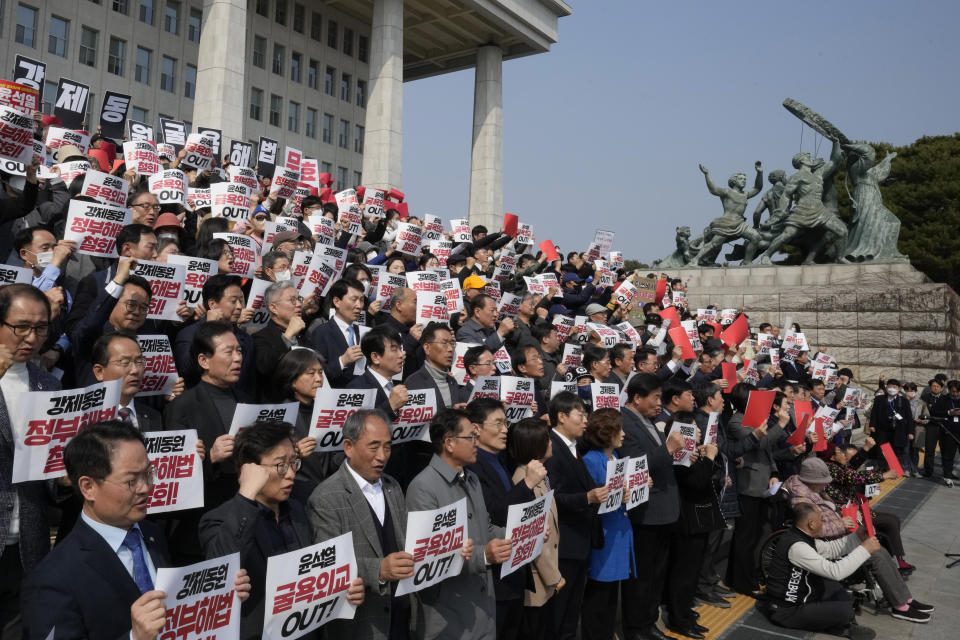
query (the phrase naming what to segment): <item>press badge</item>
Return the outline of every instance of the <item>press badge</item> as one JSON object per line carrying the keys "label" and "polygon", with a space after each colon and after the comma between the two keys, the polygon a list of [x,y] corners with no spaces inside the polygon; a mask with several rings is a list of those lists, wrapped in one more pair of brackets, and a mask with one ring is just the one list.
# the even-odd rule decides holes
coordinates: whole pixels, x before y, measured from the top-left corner
{"label": "press badge", "polygon": [[899,413],[895,412],[894,413],[894,418],[897,420],[903,420],[903,418]]}

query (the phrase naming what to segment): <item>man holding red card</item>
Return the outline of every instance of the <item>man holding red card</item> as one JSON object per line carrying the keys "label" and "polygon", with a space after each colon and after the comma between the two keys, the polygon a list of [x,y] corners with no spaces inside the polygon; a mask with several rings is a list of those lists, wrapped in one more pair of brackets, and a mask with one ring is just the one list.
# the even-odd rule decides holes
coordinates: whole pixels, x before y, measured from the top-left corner
{"label": "man holding red card", "polygon": [[874,401],[866,431],[867,435],[872,435],[879,445],[890,443],[901,466],[910,468],[910,444],[915,436],[915,425],[909,401],[900,394],[900,384],[898,380],[890,378],[885,384],[886,399],[878,398]]}

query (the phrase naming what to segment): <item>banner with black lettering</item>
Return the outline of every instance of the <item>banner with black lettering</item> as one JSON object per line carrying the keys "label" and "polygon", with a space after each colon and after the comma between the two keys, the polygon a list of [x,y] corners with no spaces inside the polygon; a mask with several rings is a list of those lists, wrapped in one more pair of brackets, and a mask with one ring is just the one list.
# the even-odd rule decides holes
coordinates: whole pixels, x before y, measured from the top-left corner
{"label": "banner with black lettering", "polygon": [[629,458],[620,458],[607,461],[606,469],[605,486],[608,491],[608,496],[606,500],[599,505],[598,513],[602,514],[617,510],[623,502],[625,483],[628,468]]}
{"label": "banner with black lettering", "polygon": [[293,169],[276,165],[274,171],[270,189],[271,197],[287,199],[294,195],[296,189],[299,183],[299,172]]}
{"label": "banner with black lettering", "polygon": [[480,376],[475,380],[473,389],[468,399],[468,404],[473,401],[480,398],[489,398],[497,400],[501,399],[501,376]]}
{"label": "banner with black lettering", "polygon": [[300,295],[305,299],[312,295],[325,296],[334,282],[339,276],[345,266],[346,250],[330,246],[316,245],[309,270],[300,287]]}
{"label": "banner with black lettering", "polygon": [[500,398],[505,407],[506,418],[509,423],[515,423],[532,415],[532,406],[535,401],[535,379],[512,376],[500,376]]}
{"label": "banner with black lettering", "polygon": [[235,233],[215,233],[213,238],[225,240],[232,249],[234,259],[231,274],[247,278],[253,278],[259,263],[259,258],[256,241],[249,236]]}
{"label": "banner with black lettering", "polygon": [[31,86],[23,84],[0,79],[0,105],[8,106],[18,112],[31,118],[32,119],[34,113],[40,109],[40,102],[39,91]]}
{"label": "banner with black lettering", "polygon": [[155,481],[148,500],[147,510],[148,514],[168,512],[202,507],[204,502],[204,493],[202,461],[196,450],[198,436],[195,428],[185,430],[148,432],[144,433],[148,458],[154,469]]}
{"label": "banner with black lettering", "polygon": [[691,457],[696,448],[697,442],[696,434],[697,428],[694,424],[674,422],[667,437],[678,431],[684,439],[684,446],[673,454],[673,465],[684,466],[689,467],[692,463]]}
{"label": "banner with black lettering", "polygon": [[176,312],[181,294],[182,284],[185,278],[185,269],[183,265],[172,263],[138,260],[136,266],[131,270],[131,274],[143,277],[150,283],[152,292],[147,318],[158,320],[180,320]]}
{"label": "banner with black lettering", "polygon": [[160,117],[159,121],[162,138],[164,143],[172,145],[177,153],[185,146],[187,140],[186,127],[185,122]]}
{"label": "banner with black lettering", "polygon": [[270,320],[271,314],[265,303],[265,292],[274,282],[258,278],[253,278],[252,283],[247,301],[246,308],[254,310],[253,318],[242,326],[248,331],[253,332],[266,326]]}
{"label": "banner with black lettering", "polygon": [[183,295],[189,308],[196,308],[202,300],[202,291],[203,285],[210,276],[218,274],[218,262],[206,259],[183,255],[170,255],[166,261],[170,264],[182,265],[185,269]]}
{"label": "banner with black lettering", "polygon": [[603,408],[611,408],[619,411],[620,407],[619,399],[620,391],[618,385],[611,383],[599,382],[591,383],[591,391],[594,411]]}
{"label": "banner with black lettering", "polygon": [[299,292],[303,281],[308,274],[313,255],[310,251],[295,251],[293,260],[290,266],[290,281]]}
{"label": "banner with black lettering", "polygon": [[187,136],[183,149],[187,153],[181,161],[184,166],[196,168],[198,172],[209,171],[212,167],[214,156],[214,143],[213,139],[198,133],[192,133]]}
{"label": "banner with black lettering", "polygon": [[104,172],[90,170],[85,175],[80,194],[97,200],[102,203],[122,207],[126,206],[129,185],[125,179]]}
{"label": "banner with black lettering", "polygon": [[250,217],[251,201],[248,188],[242,184],[230,182],[218,182],[210,185],[210,190],[212,202],[211,209],[213,217],[222,217],[231,222],[245,221]]}
{"label": "banner with black lettering", "polygon": [[166,608],[165,625],[156,638],[170,640],[232,640],[239,638],[240,630],[241,602],[235,591],[234,584],[236,576],[240,569],[240,553],[234,553],[229,555],[178,568],[157,568],[155,588],[166,592],[167,596],[164,602]]}
{"label": "banner with black lettering", "polygon": [[300,186],[312,190],[316,193],[320,193],[319,174],[319,161],[314,158],[303,158],[300,164]]}
{"label": "banner with black lettering", "polygon": [[404,551],[412,555],[414,559],[414,576],[397,581],[396,596],[416,592],[439,583],[447,578],[460,574],[463,564],[462,548],[467,539],[467,516],[466,497],[454,503],[434,510],[412,511],[408,513]]}
{"label": "banner with black lettering", "polygon": [[3,264],[0,267],[0,287],[7,285],[16,283],[31,284],[34,277],[32,269],[25,267],[20,267]]}
{"label": "banner with black lettering", "polygon": [[416,225],[408,223],[398,223],[397,228],[396,241],[397,247],[395,251],[412,256],[419,256],[422,242],[422,232],[420,227]]}
{"label": "banner with black lettering", "polygon": [[650,479],[646,453],[640,456],[629,458],[626,490],[628,497],[626,507],[628,511],[633,508],[648,501],[649,497],[649,483]]}
{"label": "banner with black lettering", "polygon": [[255,171],[247,167],[235,165],[230,165],[227,170],[229,181],[236,184],[241,184],[247,187],[251,193],[259,192],[260,184]]}
{"label": "banner with black lettering", "polygon": [[445,294],[438,292],[418,291],[416,294],[416,315],[415,324],[419,324],[425,326],[431,322],[437,322],[445,324],[449,324],[449,317],[447,309],[447,300]]}
{"label": "banner with black lettering", "polygon": [[155,146],[152,142],[140,140],[134,140],[123,143],[123,152],[126,169],[135,171],[138,175],[145,176],[151,176],[159,172],[161,167]]}
{"label": "banner with black lettering", "polygon": [[256,167],[258,175],[266,177],[273,177],[277,163],[278,147],[278,142],[270,138],[260,136],[258,144],[258,150]]}
{"label": "banner with black lettering", "polygon": [[367,187],[364,192],[363,213],[367,216],[375,216],[381,218],[385,216],[384,208],[386,192],[381,189],[371,188]]}
{"label": "banner with black lettering", "polygon": [[325,385],[317,389],[310,427],[307,435],[316,439],[317,446],[314,452],[343,451],[342,429],[346,419],[359,410],[375,408],[377,389],[334,389]]}
{"label": "banner with black lettering", "polygon": [[429,424],[437,413],[436,389],[430,389],[408,390],[408,402],[397,411],[397,417],[391,425],[392,441],[394,445],[412,441],[430,442]]}
{"label": "banner with black lettering", "polygon": [[105,91],[100,116],[100,134],[106,137],[119,140],[124,136],[125,124],[131,105],[132,96],[112,91]]}
{"label": "banner with black lettering", "polygon": [[87,105],[89,98],[89,86],[63,77],[59,80],[54,111],[54,115],[60,119],[64,128],[71,129],[84,129],[84,118],[87,111]]}
{"label": "banner with black lettering", "polygon": [[79,148],[81,152],[85,154],[89,151],[90,141],[90,135],[84,132],[61,127],[54,127],[52,126],[47,128],[47,136],[45,142],[47,148],[52,152],[57,150],[61,147],[67,145],[73,145]]}
{"label": "banner with black lettering", "polygon": [[126,208],[75,200],[71,200],[69,204],[64,239],[76,241],[77,253],[99,257],[117,258],[116,239],[121,228],[132,223],[132,212]]}
{"label": "banner with black lettering", "polygon": [[130,140],[149,142],[156,142],[154,129],[152,126],[142,122],[127,119],[128,136]]}
{"label": "banner with black lettering", "polygon": [[454,243],[472,242],[472,236],[470,224],[468,218],[464,218],[460,219],[451,219],[452,239]]}
{"label": "banner with black lettering", "polygon": [[341,226],[341,230],[352,235],[359,235],[363,229],[362,223],[363,219],[355,190],[351,188],[339,192],[334,195],[338,208],[338,217]]}
{"label": "banner with black lettering", "polygon": [[166,169],[150,177],[148,181],[148,190],[156,196],[160,204],[176,204],[185,205],[187,189],[189,184],[183,171],[176,169]]}
{"label": "banner with black lettering", "polygon": [[218,129],[202,127],[198,127],[196,131],[201,136],[210,140],[212,148],[213,158],[219,161],[216,163],[219,164],[220,153],[221,151],[222,131]]}
{"label": "banner with black lettering", "polygon": [[[13,77],[13,82],[31,87],[36,90],[42,95],[46,73],[46,63],[18,54],[15,60],[15,65]],[[33,110],[40,110],[38,106]]]}
{"label": "banner with black lettering", "polygon": [[333,619],[353,619],[356,607],[347,601],[347,592],[351,583],[358,576],[351,531],[342,535],[314,545],[268,558],[265,585],[266,594],[262,637],[293,640],[319,628]]}
{"label": "banner with black lettering", "polygon": [[32,118],[9,106],[0,105],[0,158],[8,159],[14,162],[26,165],[32,162],[34,153],[33,146],[33,134],[34,122]]}
{"label": "banner with black lettering", "polygon": [[501,565],[500,574],[502,578],[536,559],[541,553],[553,500],[553,489],[538,499],[524,503],[509,505],[505,529],[506,537],[510,539],[513,545],[509,559]]}
{"label": "banner with black lettering", "polygon": [[257,423],[263,422],[276,423],[287,422],[291,424],[295,424],[299,406],[298,402],[277,404],[259,404],[237,403],[228,433],[234,436],[240,431]]}
{"label": "banner with black lettering", "polygon": [[79,161],[72,161],[55,165],[65,185],[69,185],[78,177],[84,174],[91,169],[90,163],[85,160]]}
{"label": "banner with black lettering", "polygon": [[253,144],[237,141],[232,141],[230,148],[230,162],[234,165],[245,168],[251,168],[251,160],[253,149]]}
{"label": "banner with black lettering", "polygon": [[324,245],[331,246],[335,244],[335,239],[336,235],[335,224],[331,219],[325,216],[315,215],[310,215],[305,222],[310,229],[318,245]]}
{"label": "banner with black lettering", "polygon": [[54,391],[31,391],[19,394],[16,402],[8,406],[15,437],[12,483],[55,478],[66,475],[63,457],[65,446],[84,427],[97,421],[115,419],[122,386],[122,379],[94,384],[84,388]]}
{"label": "banner with black lettering", "polygon": [[145,363],[139,391],[137,397],[160,395],[165,397],[170,396],[179,376],[175,364],[169,337],[163,334],[138,335],[137,340]]}
{"label": "banner with black lettering", "polygon": [[188,191],[186,195],[186,207],[192,211],[196,212],[200,209],[211,207],[213,201],[210,188],[200,188],[188,187]]}

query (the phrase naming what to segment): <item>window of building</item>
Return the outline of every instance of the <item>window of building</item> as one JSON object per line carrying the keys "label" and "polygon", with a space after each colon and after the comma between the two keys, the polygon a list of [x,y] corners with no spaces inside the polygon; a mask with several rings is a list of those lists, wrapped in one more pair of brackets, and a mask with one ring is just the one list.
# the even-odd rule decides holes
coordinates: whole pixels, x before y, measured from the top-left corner
{"label": "window of building", "polygon": [[288,130],[295,133],[299,131],[300,104],[292,101],[288,104],[288,125],[287,123]]}
{"label": "window of building", "polygon": [[359,171],[355,171],[353,172],[354,180],[354,184],[355,186],[362,185],[362,173]]}
{"label": "window of building", "polygon": [[332,167],[331,163],[327,162],[321,162],[321,166],[320,173],[328,173],[328,174],[332,172]]}
{"label": "window of building", "polygon": [[98,39],[98,31],[82,25],[81,30],[79,58],[79,63],[92,67],[96,66]]}
{"label": "window of building", "polygon": [[145,109],[135,106],[131,107],[131,118],[136,121],[142,123],[149,124],[149,111]]}
{"label": "window of building", "polygon": [[322,41],[322,24],[321,13],[312,10],[311,17],[310,34],[311,38],[317,41]]}
{"label": "window of building", "polygon": [[176,60],[167,56],[162,56],[161,63],[161,89],[172,93],[175,92],[175,82]]}
{"label": "window of building", "polygon": [[180,2],[172,0],[167,0],[164,15],[164,30],[174,35],[179,33]]}
{"label": "window of building", "polygon": [[301,4],[297,3],[294,5],[293,22],[293,29],[299,33],[304,33],[305,23],[305,6]]}
{"label": "window of building", "polygon": [[285,57],[285,47],[274,42],[273,49],[273,57],[272,72],[278,75],[284,75]]}
{"label": "window of building", "polygon": [[356,104],[361,107],[365,108],[366,96],[366,81],[364,80],[358,79],[356,89]]}
{"label": "window of building", "polygon": [[317,132],[317,122],[318,112],[316,109],[307,107],[306,111],[305,124],[305,136],[312,138],[316,138]]}
{"label": "window of building", "polygon": [[120,13],[124,15],[128,15],[129,9],[129,4],[128,0],[112,0],[112,7],[113,11]]}
{"label": "window of building", "polygon": [[111,36],[109,44],[108,62],[107,69],[109,73],[122,77],[124,75],[125,57],[126,41]]}
{"label": "window of building", "polygon": [[58,89],[57,83],[53,82],[44,82],[42,93],[41,111],[45,114],[49,115],[52,113],[56,100]]}
{"label": "window of building", "polygon": [[338,167],[337,172],[337,189],[341,190],[347,188],[347,179],[348,171],[346,167]]}
{"label": "window of building", "polygon": [[[328,144],[332,144],[333,115],[324,113],[323,117],[322,136],[322,142]],[[323,172],[329,173],[329,167]]]}
{"label": "window of building", "polygon": [[341,99],[348,102],[350,101],[351,81],[351,75],[344,73],[341,76],[341,84],[340,91]]}
{"label": "window of building", "polygon": [[327,35],[327,45],[333,48],[337,48],[338,27],[338,23],[332,20],[328,20]]}
{"label": "window of building", "polygon": [[269,17],[269,0],[256,0],[256,5],[255,9],[256,13],[260,15],[265,17]]}
{"label": "window of building", "polygon": [[320,64],[318,60],[311,59],[309,63],[308,74],[308,86],[312,89],[318,89],[318,85],[320,72]]}
{"label": "window of building", "polygon": [[358,59],[362,62],[367,63],[369,58],[369,39],[367,36],[361,35],[358,38]]}
{"label": "window of building", "polygon": [[353,50],[354,30],[345,27],[343,35],[343,52],[345,55],[352,56]]}
{"label": "window of building", "polygon": [[363,126],[355,125],[354,130],[354,151],[361,154],[363,153],[364,141],[364,134],[365,130]]}
{"label": "window of building", "polygon": [[188,98],[194,98],[196,89],[197,77],[197,67],[188,63],[185,68],[185,78],[184,95]]}
{"label": "window of building", "polygon": [[48,38],[48,52],[59,57],[66,57],[68,45],[69,27],[69,21],[56,16],[51,16],[50,21],[50,30]]}
{"label": "window of building", "polygon": [[249,117],[255,120],[260,121],[262,117],[262,113],[263,91],[255,87],[251,87]]}
{"label": "window of building", "polygon": [[335,96],[335,84],[336,71],[334,67],[327,66],[325,72],[325,86],[324,90],[327,95]]}
{"label": "window of building", "polygon": [[152,52],[150,50],[137,46],[136,58],[135,81],[149,85]]}
{"label": "window of building", "polygon": [[153,25],[154,19],[154,4],[153,0],[139,0],[139,20],[149,25]]}
{"label": "window of building", "polygon": [[188,39],[193,42],[198,43],[200,42],[202,22],[202,9],[192,8],[191,7],[188,19]]}
{"label": "window of building", "polygon": [[341,119],[339,127],[338,146],[345,149],[349,149],[350,123],[347,121]]}
{"label": "window of building", "polygon": [[282,97],[275,94],[271,94],[270,103],[269,123],[273,126],[280,127],[281,125]]}
{"label": "window of building", "polygon": [[35,47],[38,14],[38,10],[19,3],[17,13],[17,20],[15,37],[15,41],[26,46],[31,47]]}
{"label": "window of building", "polygon": [[293,52],[291,56],[291,71],[290,76],[291,80],[298,83],[302,81],[301,80],[302,54],[295,52]]}
{"label": "window of building", "polygon": [[286,26],[287,18],[288,0],[276,0],[275,9],[275,18],[276,22],[282,25]]}
{"label": "window of building", "polygon": [[260,68],[265,68],[266,43],[266,39],[260,36],[255,35],[253,45],[253,65]]}

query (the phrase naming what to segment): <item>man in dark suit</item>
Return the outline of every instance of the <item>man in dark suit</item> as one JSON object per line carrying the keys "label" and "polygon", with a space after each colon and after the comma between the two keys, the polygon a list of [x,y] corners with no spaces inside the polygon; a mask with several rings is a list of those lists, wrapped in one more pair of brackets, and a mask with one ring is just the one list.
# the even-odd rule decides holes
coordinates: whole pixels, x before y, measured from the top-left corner
{"label": "man in dark suit", "polygon": [[17,415],[16,407],[24,394],[30,391],[59,390],[59,381],[31,361],[48,335],[50,319],[49,301],[39,289],[27,284],[13,284],[0,288],[0,414],[0,504],[10,506],[0,509],[0,633],[19,616],[21,578],[33,569],[50,548],[47,508],[49,486],[43,482],[12,483],[12,475],[16,433],[10,416]]}
{"label": "man in dark suit", "polygon": [[623,602],[622,621],[626,640],[663,640],[667,637],[655,626],[659,616],[659,606],[666,578],[666,563],[670,545],[671,526],[679,517],[679,494],[673,468],[673,454],[684,446],[684,440],[678,432],[668,438],[656,428],[652,421],[661,411],[661,383],[653,374],[638,374],[633,377],[627,387],[628,402],[622,410],[624,439],[618,453],[621,457],[647,456],[648,467],[653,484],[649,494],[649,501],[629,511],[634,537],[634,548],[638,566],[645,569],[622,583]]}
{"label": "man in dark suit", "polygon": [[[84,498],[83,513],[71,534],[30,573],[25,582],[22,602],[24,638],[40,640],[53,633],[56,638],[132,638],[136,640],[155,638],[165,624],[164,592],[154,589],[157,567],[171,566],[160,529],[144,520],[154,477],[142,434],[129,424],[114,420],[87,426],[65,448],[64,461],[71,484]],[[242,569],[235,579],[236,594],[245,600],[249,595],[250,581]]]}
{"label": "man in dark suit", "polygon": [[787,360],[781,359],[780,364],[780,368],[786,381],[801,384],[808,384],[810,381],[810,376],[806,369],[809,362],[808,351],[801,351],[794,362]]}
{"label": "man in dark suit", "polygon": [[591,549],[601,546],[603,534],[597,513],[598,505],[606,500],[608,493],[606,486],[596,487],[577,450],[577,442],[585,430],[587,421],[586,407],[576,394],[561,391],[552,399],[550,409],[552,455],[545,464],[557,507],[560,525],[559,570],[567,584],[553,596],[553,636],[561,640],[572,640],[576,638]]}
{"label": "man in dark suit", "polygon": [[376,389],[376,408],[384,412],[390,421],[397,419],[397,411],[407,402],[408,393],[405,385],[394,381],[394,377],[402,372],[405,358],[400,335],[389,326],[381,325],[369,331],[361,341],[361,349],[367,364],[363,374],[353,379],[346,387],[354,389]]}
{"label": "man in dark suit", "polygon": [[628,343],[618,343],[609,349],[611,372],[603,382],[617,384],[619,391],[623,389],[630,374],[634,369],[634,360],[633,351]]}
{"label": "man in dark suit", "polygon": [[379,410],[359,410],[346,419],[343,428],[345,461],[338,471],[315,489],[309,500],[308,514],[318,542],[351,532],[359,575],[366,588],[364,603],[358,607],[352,621],[332,621],[324,628],[329,640],[407,640],[409,636],[410,605],[409,596],[395,597],[396,581],[413,576],[413,557],[404,551],[407,515],[404,495],[397,481],[383,472],[391,455],[389,422]]}
{"label": "man in dark suit", "polygon": [[420,342],[423,326],[415,323],[416,317],[416,295],[412,289],[405,287],[399,287],[394,290],[390,300],[390,311],[379,315],[381,323],[392,327],[399,332],[403,340],[403,348],[406,355],[403,373],[405,378],[421,367],[425,359],[424,352]]}
{"label": "man in dark suit", "polygon": [[264,294],[264,305],[270,312],[270,320],[267,325],[253,335],[255,365],[257,376],[257,395],[261,401],[272,400],[270,393],[273,387],[273,374],[279,360],[292,348],[304,345],[304,331],[306,325],[301,315],[302,309],[302,300],[295,286],[289,280],[272,284]]}
{"label": "man in dark suit", "polygon": [[326,379],[334,388],[345,388],[355,376],[355,371],[362,371],[363,363],[358,368],[356,364],[363,356],[360,344],[361,336],[357,321],[365,305],[363,286],[358,281],[340,279],[332,285],[328,296],[335,311],[334,316],[327,322],[312,330],[308,337],[307,343],[324,358]]}

